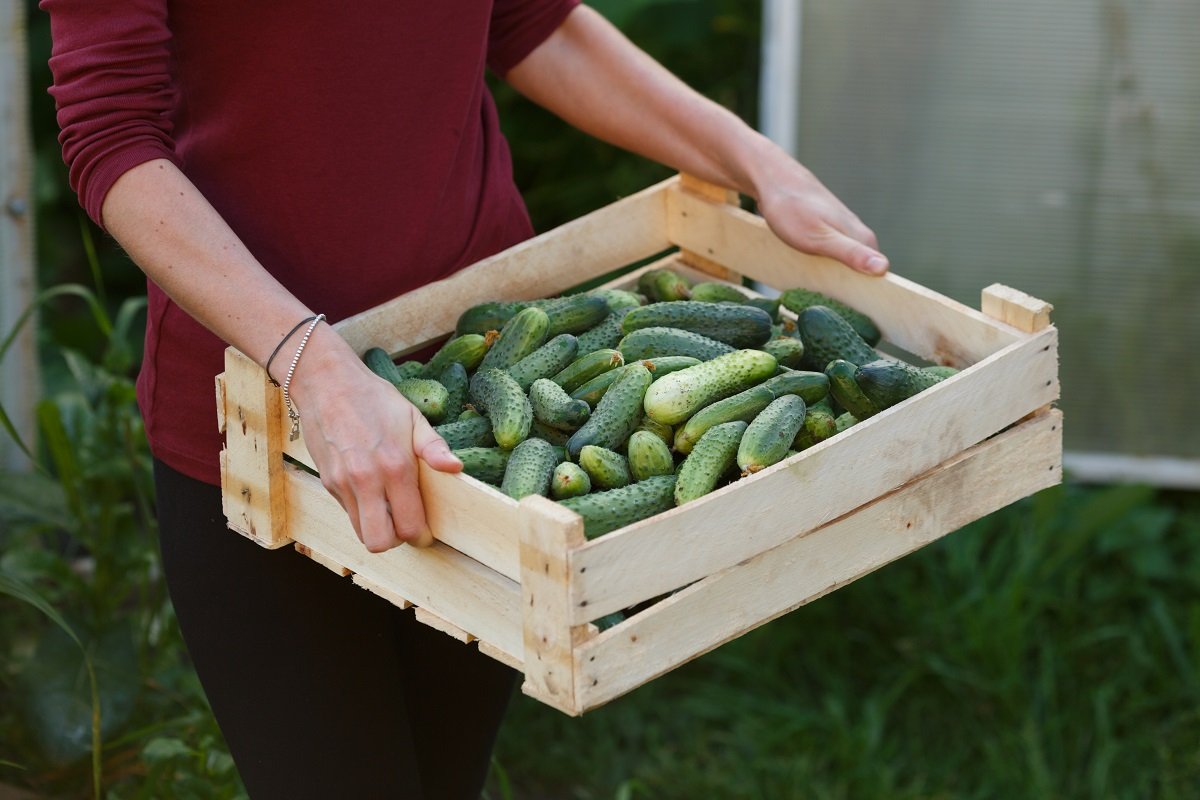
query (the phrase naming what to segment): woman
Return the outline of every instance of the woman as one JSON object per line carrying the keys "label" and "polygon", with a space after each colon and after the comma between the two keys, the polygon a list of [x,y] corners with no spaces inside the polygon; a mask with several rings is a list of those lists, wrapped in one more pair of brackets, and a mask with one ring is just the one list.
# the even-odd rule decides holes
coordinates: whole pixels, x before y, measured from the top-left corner
{"label": "woman", "polygon": [[578,128],[682,170],[753,196],[775,232],[794,245],[877,275],[888,269],[872,233],[805,169],[726,110],[692,92],[577,0],[500,0],[468,3],[362,2],[337,7],[301,0],[287,4],[42,0],[52,22],[54,87],[65,159],[82,204],[149,276],[146,357],[137,388],[155,463],[164,568],[185,641],[251,797],[476,797],[481,790],[495,733],[511,690],[513,673],[295,554],[266,552],[225,530],[217,486],[220,440],[213,421],[212,384],[228,342],[252,358],[287,385],[324,483],[343,505],[363,545],[373,552],[430,542],[416,483],[416,458],[451,473],[462,467],[422,417],[389,384],[373,376],[327,324],[444,276],[532,235],[484,79],[485,67]]}

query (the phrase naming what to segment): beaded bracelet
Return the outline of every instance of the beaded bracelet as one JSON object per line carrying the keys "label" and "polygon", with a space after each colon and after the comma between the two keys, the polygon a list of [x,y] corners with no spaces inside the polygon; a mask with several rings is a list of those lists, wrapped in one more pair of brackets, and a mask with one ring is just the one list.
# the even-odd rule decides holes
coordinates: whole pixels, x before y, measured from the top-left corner
{"label": "beaded bracelet", "polygon": [[283,397],[292,425],[289,435],[289,440],[294,441],[298,439],[300,434],[300,417],[290,399],[289,389],[292,378],[303,351],[316,326],[325,319],[325,314],[319,314],[312,318],[308,327],[303,336],[295,353],[283,384]]}
{"label": "beaded bracelet", "polygon": [[265,366],[265,370],[273,386],[280,387],[279,382],[275,380],[270,371],[271,365],[274,360],[281,350],[284,344],[298,331],[307,324],[316,319],[315,315],[306,318],[297,323],[279,342],[268,359]]}

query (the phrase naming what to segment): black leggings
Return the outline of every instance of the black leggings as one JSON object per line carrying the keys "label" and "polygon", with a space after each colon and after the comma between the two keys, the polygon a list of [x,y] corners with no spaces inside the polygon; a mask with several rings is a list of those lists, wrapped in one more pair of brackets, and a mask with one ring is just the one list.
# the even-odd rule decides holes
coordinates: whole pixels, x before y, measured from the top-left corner
{"label": "black leggings", "polygon": [[252,800],[320,798],[391,798],[437,800],[478,797],[486,777],[491,750],[514,683],[514,671],[442,633],[417,622],[414,617],[290,549],[268,551],[226,528],[218,488],[192,479],[156,461],[155,466],[162,559],[170,593],[191,659]]}

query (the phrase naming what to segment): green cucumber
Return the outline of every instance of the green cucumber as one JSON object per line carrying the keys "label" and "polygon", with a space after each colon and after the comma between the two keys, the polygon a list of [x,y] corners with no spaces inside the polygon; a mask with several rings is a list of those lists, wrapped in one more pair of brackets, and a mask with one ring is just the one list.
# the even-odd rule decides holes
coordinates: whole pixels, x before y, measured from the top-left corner
{"label": "green cucumber", "polygon": [[585,331],[600,323],[611,311],[604,297],[586,294],[578,294],[557,299],[543,307],[549,319],[548,337],[553,337],[564,333],[577,334]]}
{"label": "green cucumber", "polygon": [[829,409],[818,407],[810,407],[806,411],[803,426],[797,433],[793,441],[793,448],[801,450],[832,437],[838,432],[835,418]]}
{"label": "green cucumber", "polygon": [[548,495],[555,467],[561,460],[558,450],[549,443],[537,438],[531,438],[523,441],[513,449],[505,470],[501,484],[501,491],[518,500],[526,496],[535,494]]}
{"label": "green cucumber", "polygon": [[[872,362],[860,365],[854,373],[854,379],[864,395],[881,411],[907,399],[945,379],[931,371],[889,359],[880,359]],[[847,405],[848,410],[855,411]]]}
{"label": "green cucumber", "polygon": [[737,348],[759,347],[770,338],[772,321],[769,314],[755,307],[730,303],[711,303],[690,301],[652,303],[629,311],[623,319],[623,329],[628,334],[640,329],[664,327],[690,331]]}
{"label": "green cucumber", "polygon": [[749,424],[740,441],[737,456],[737,464],[744,474],[753,474],[784,459],[795,437],[804,424],[806,409],[805,401],[798,396],[789,394],[776,399]]}
{"label": "green cucumber", "polygon": [[616,312],[620,310],[638,307],[645,304],[646,298],[642,295],[626,290],[611,288],[598,288],[587,291],[588,295],[598,296],[604,299],[610,312]]}
{"label": "green cucumber", "polygon": [[829,389],[829,379],[824,373],[796,370],[785,370],[785,371],[765,381],[763,385],[770,389],[777,398],[786,394],[794,394],[803,398],[807,404],[813,404],[827,397]]}
{"label": "green cucumber", "polygon": [[587,494],[582,496],[560,501],[563,506],[583,516],[586,537],[590,539],[639,521],[674,507],[674,491],[676,480],[675,475],[664,475],[633,483],[621,488]]}
{"label": "green cucumber", "polygon": [[748,426],[746,422],[738,420],[717,425],[705,432],[680,467],[674,493],[676,504],[681,505],[711,492],[720,478],[735,464],[740,441]]}
{"label": "green cucumber", "polygon": [[469,372],[476,370],[490,347],[490,341],[482,334],[466,334],[451,339],[433,355],[425,366],[423,373],[424,377],[435,377],[441,374],[449,364],[458,362]]}
{"label": "green cucumber", "polygon": [[630,436],[627,446],[627,454],[629,467],[634,479],[640,481],[656,475],[668,475],[674,473],[675,463],[669,448],[659,436],[651,432],[635,430]]}
{"label": "green cucumber", "polygon": [[542,439],[558,447],[565,448],[567,442],[570,436],[570,432],[560,430],[547,426],[540,422],[535,418],[531,426],[529,437],[534,437]]}
{"label": "green cucumber", "polygon": [[588,420],[570,439],[567,445],[568,457],[574,460],[585,445],[596,445],[612,450],[622,447],[640,420],[644,398],[652,382],[651,374],[644,366],[637,364],[622,373],[599,402]]}
{"label": "green cucumber", "polygon": [[859,420],[865,419],[877,413],[880,409],[862,390],[856,379],[857,366],[841,358],[829,364],[826,371],[830,384],[830,393],[840,406],[851,413]]}
{"label": "green cucumber", "polygon": [[529,391],[529,398],[535,419],[547,426],[558,429],[574,431],[587,421],[591,413],[591,407],[584,401],[573,399],[559,386],[549,379],[542,378],[534,381]]}
{"label": "green cucumber", "polygon": [[469,396],[469,378],[466,366],[458,362],[451,362],[435,378],[448,390],[445,419],[456,418],[463,410]]}
{"label": "green cucumber", "polygon": [[868,316],[839,301],[817,292],[801,288],[793,288],[783,292],[780,297],[781,305],[799,316],[806,309],[813,306],[823,306],[833,311],[847,321],[867,344],[873,347],[881,340],[881,334],[878,328]]}
{"label": "green cucumber", "polygon": [[452,453],[462,462],[464,473],[476,479],[490,484],[499,485],[503,479],[510,456],[510,451],[499,448],[489,447],[469,447],[453,449]]}
{"label": "green cucumber", "polygon": [[385,350],[377,347],[371,347],[363,353],[362,360],[374,374],[396,385],[401,379],[395,364]]}
{"label": "green cucumber", "polygon": [[412,360],[407,360],[396,365],[396,373],[401,380],[418,377],[435,377],[437,376],[425,374],[425,365],[418,361]]}
{"label": "green cucumber", "polygon": [[478,415],[467,419],[462,419],[436,426],[433,431],[444,439],[450,449],[454,450],[462,448],[493,446],[495,442],[492,432],[491,420],[484,416]]}
{"label": "green cucumber", "polygon": [[858,423],[860,420],[851,413],[847,411],[837,417],[835,421],[837,432],[840,433]]}
{"label": "green cucumber", "polygon": [[520,311],[509,320],[500,331],[500,336],[488,350],[479,365],[479,371],[494,368],[505,369],[511,366],[540,347],[548,339],[549,319],[545,311],[535,307],[530,307]]}
{"label": "green cucumber", "polygon": [[594,327],[578,335],[579,346],[578,355],[583,355],[598,350],[616,348],[624,335],[622,321],[629,308],[622,308],[611,313]]}
{"label": "green cucumber", "polygon": [[939,377],[943,379],[951,377],[957,374],[960,370],[952,366],[938,365],[934,365],[923,368],[925,371],[931,374]]}
{"label": "green cucumber", "polygon": [[643,273],[638,279],[638,290],[653,302],[674,301],[687,300],[690,296],[690,289],[688,281],[677,273],[669,269],[654,269]]}
{"label": "green cucumber", "polygon": [[446,417],[449,399],[449,393],[443,385],[436,380],[421,378],[406,378],[399,381],[396,385],[397,390],[425,416],[432,423],[439,423]]}
{"label": "green cucumber", "polygon": [[644,402],[645,413],[657,421],[672,425],[682,422],[707,405],[735,394],[767,379],[776,371],[777,363],[774,357],[762,351],[743,349],[673,373],[653,383],[647,392]]}
{"label": "green cucumber", "polygon": [[861,364],[878,359],[879,355],[873,349],[854,329],[849,323],[829,308],[822,306],[809,306],[798,315],[799,332],[805,348],[805,360],[810,369],[823,372],[831,361],[842,359],[854,364]]}
{"label": "green cucumber", "polygon": [[777,398],[774,392],[765,383],[754,386],[739,393],[706,406],[693,415],[676,431],[673,444],[676,451],[685,454],[691,453],[695,445],[708,430],[718,425],[739,420],[748,423]]}
{"label": "green cucumber", "polygon": [[612,349],[602,349],[581,356],[550,378],[558,384],[569,394],[582,385],[596,376],[625,364],[625,359],[619,351]]}
{"label": "green cucumber", "polygon": [[507,369],[524,391],[528,391],[534,381],[541,378],[547,378],[559,372],[575,359],[578,347],[578,340],[574,335],[566,333],[555,336],[517,362]]}
{"label": "green cucumber", "polygon": [[643,415],[635,431],[645,431],[653,434],[659,438],[670,448],[674,441],[674,431],[672,427],[655,421],[647,417]]}
{"label": "green cucumber", "polygon": [[552,497],[557,500],[584,495],[591,491],[591,480],[585,471],[576,464],[569,462],[562,462],[556,466],[552,475],[550,492]]}
{"label": "green cucumber", "polygon": [[456,337],[468,334],[485,334],[490,330],[500,330],[516,313],[530,306],[529,301],[505,301],[503,302],[487,302],[475,305],[469,308],[461,314],[456,324]]}
{"label": "green cucumber", "polygon": [[691,300],[696,301],[713,303],[724,302],[731,302],[741,304],[749,299],[748,295],[728,283],[714,282],[699,282],[691,287]]}
{"label": "green cucumber", "polygon": [[745,299],[744,304],[752,306],[761,310],[768,314],[774,324],[780,319],[779,311],[780,307],[780,298],[753,297]]}
{"label": "green cucumber", "polygon": [[[571,397],[583,400],[594,407],[603,396],[611,385],[623,371],[628,370],[633,364],[627,364],[622,367],[602,374],[584,384],[571,393]],[[652,359],[644,359],[635,363],[640,364],[650,370],[654,380],[681,369],[702,363],[697,359],[685,356],[666,356]]]}
{"label": "green cucumber", "polygon": [[481,369],[471,378],[470,393],[476,406],[487,414],[492,422],[494,436],[498,445],[506,449],[512,449],[528,436],[533,417],[532,408],[528,399],[517,383],[504,369]]}
{"label": "green cucumber", "polygon": [[760,349],[775,356],[780,365],[792,369],[800,369],[804,362],[804,346],[801,340],[785,336],[769,339]]}
{"label": "green cucumber", "polygon": [[589,477],[592,485],[601,491],[619,488],[633,482],[629,464],[624,456],[607,448],[591,445],[584,445],[579,453],[578,460],[579,465]]}
{"label": "green cucumber", "polygon": [[736,349],[724,343],[696,333],[676,328],[664,327],[652,327],[638,329],[624,336],[619,343],[618,348],[627,361],[668,356],[689,356],[705,361],[733,352]]}

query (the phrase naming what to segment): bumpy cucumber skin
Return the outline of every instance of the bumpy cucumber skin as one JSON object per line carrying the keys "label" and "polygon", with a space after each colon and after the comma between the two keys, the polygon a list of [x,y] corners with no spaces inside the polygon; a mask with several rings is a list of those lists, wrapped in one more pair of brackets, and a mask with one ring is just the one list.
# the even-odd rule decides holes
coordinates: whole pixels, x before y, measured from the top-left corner
{"label": "bumpy cucumber skin", "polygon": [[639,329],[666,327],[690,331],[737,348],[757,347],[768,341],[771,335],[771,318],[769,314],[755,307],[733,303],[711,303],[691,301],[654,303],[632,310],[624,317],[623,328],[627,334]]}
{"label": "bumpy cucumber skin", "polygon": [[619,351],[605,348],[583,355],[577,358],[561,371],[550,378],[559,385],[569,394],[590,380],[603,373],[625,365],[625,359]]}
{"label": "bumpy cucumber skin", "polygon": [[463,464],[463,472],[472,477],[489,484],[498,485],[502,482],[511,452],[500,448],[490,447],[468,447],[455,449],[451,451]]}
{"label": "bumpy cucumber skin", "polygon": [[630,308],[624,307],[613,311],[599,323],[592,328],[579,334],[578,339],[579,344],[577,356],[582,356],[601,349],[616,349],[624,335],[622,323],[624,316],[629,312]]}
{"label": "bumpy cucumber skin", "polygon": [[466,334],[451,339],[430,358],[423,371],[422,375],[426,377],[435,377],[441,374],[449,364],[458,362],[469,372],[477,369],[489,349],[490,345],[486,337],[479,334]]}
{"label": "bumpy cucumber skin", "polygon": [[498,445],[506,449],[512,449],[527,437],[533,420],[532,408],[528,399],[514,379],[504,369],[482,369],[471,378],[470,394],[477,407],[488,415],[492,422],[494,436]]}
{"label": "bumpy cucumber skin", "polygon": [[637,293],[623,289],[597,288],[586,293],[603,298],[608,306],[610,312],[615,312],[640,306],[645,303],[645,297]]}
{"label": "bumpy cucumber skin", "polygon": [[531,426],[530,432],[529,436],[542,439],[558,447],[564,448],[564,459],[565,457],[565,447],[570,436],[569,432],[560,430],[547,426],[540,422],[535,418]]}
{"label": "bumpy cucumber skin", "polygon": [[650,371],[640,364],[635,364],[621,374],[597,405],[590,418],[568,441],[567,448],[569,458],[576,459],[584,445],[595,445],[616,451],[623,445],[640,420],[644,398],[652,382]]}
{"label": "bumpy cucumber skin", "polygon": [[435,424],[441,422],[446,416],[449,394],[446,388],[440,383],[432,379],[416,378],[407,378],[399,381],[396,385],[397,390],[425,416],[427,420]]}
{"label": "bumpy cucumber skin", "polygon": [[684,454],[690,453],[701,437],[712,427],[732,421],[743,421],[748,423],[768,406],[777,397],[765,383],[752,387],[727,398],[708,405],[701,409],[676,430],[674,441],[675,450]]}
{"label": "bumpy cucumber skin", "polygon": [[506,369],[537,349],[547,340],[549,331],[549,318],[543,309],[531,307],[522,310],[512,317],[501,330],[499,339],[494,342],[481,361],[478,369],[481,371],[493,368]]}
{"label": "bumpy cucumber skin", "polygon": [[841,359],[857,365],[876,360],[880,357],[855,330],[849,323],[833,311],[823,306],[812,306],[803,310],[798,317],[799,332],[805,348],[805,363],[811,369],[823,372],[830,362]]}
{"label": "bumpy cucumber skin", "polygon": [[677,328],[661,327],[650,327],[636,330],[624,336],[617,347],[628,362],[666,356],[689,356],[705,361],[736,351],[733,347],[705,336]]}
{"label": "bumpy cucumber skin", "polygon": [[560,459],[556,448],[549,443],[537,438],[531,438],[523,441],[514,448],[507,464],[501,484],[501,491],[517,500],[532,494],[548,495],[554,470]]}
{"label": "bumpy cucumber skin", "polygon": [[673,445],[675,433],[673,427],[655,421],[647,417],[643,413],[642,417],[635,431],[646,431],[660,438],[669,449]]}
{"label": "bumpy cucumber skin", "polygon": [[858,423],[860,420],[854,416],[851,412],[847,411],[838,416],[835,420],[837,432],[838,434]]}
{"label": "bumpy cucumber skin", "polygon": [[680,505],[703,496],[714,489],[718,480],[735,464],[740,441],[748,426],[747,422],[738,420],[711,427],[700,439],[680,467],[674,493],[676,504]]}
{"label": "bumpy cucumber skin", "polygon": [[828,397],[829,389],[829,379],[824,373],[818,372],[795,370],[785,370],[784,372],[768,379],[763,384],[772,391],[776,398],[788,394],[796,394],[805,400],[806,404],[816,403]]}
{"label": "bumpy cucumber skin", "polygon": [[378,376],[390,382],[394,385],[401,380],[395,364],[385,350],[377,347],[371,347],[363,353],[362,360],[371,371]]}
{"label": "bumpy cucumber skin", "polygon": [[860,365],[854,373],[854,379],[864,395],[881,410],[888,408],[899,403],[944,380],[941,376],[927,370],[889,359],[881,359]]}
{"label": "bumpy cucumber skin", "polygon": [[586,537],[591,539],[675,507],[674,492],[676,481],[675,475],[664,475],[633,483],[624,487],[607,491],[595,492],[561,501],[562,505],[583,516]]}
{"label": "bumpy cucumber skin", "polygon": [[579,466],[573,463],[564,461],[555,467],[551,482],[550,492],[553,499],[558,500],[581,496],[587,494],[591,491],[591,480],[585,471]]}
{"label": "bumpy cucumber skin", "polygon": [[634,479],[640,481],[658,475],[674,474],[675,463],[669,448],[659,436],[651,432],[635,430],[630,436],[627,446],[627,454],[629,467]]}
{"label": "bumpy cucumber skin", "polygon": [[453,450],[462,448],[479,447],[489,447],[494,445],[491,420],[484,416],[476,416],[466,419],[462,419],[436,426],[433,430],[445,440],[448,446]]}
{"label": "bumpy cucumber skin", "polygon": [[751,422],[741,438],[737,455],[737,463],[744,473],[753,473],[779,462],[784,459],[795,437],[804,424],[806,409],[805,401],[797,395],[785,395],[774,400]]}
{"label": "bumpy cucumber skin", "polygon": [[881,340],[881,334],[878,328],[868,316],[843,303],[817,292],[801,288],[795,288],[784,291],[779,299],[782,306],[798,315],[808,308],[814,306],[823,306],[833,311],[847,321],[867,344],[873,347]]}
{"label": "bumpy cucumber skin", "polygon": [[547,378],[559,372],[575,359],[578,348],[578,340],[573,334],[563,333],[551,338],[542,345],[509,367],[507,369],[524,391],[528,391],[534,381],[541,378]]}
{"label": "bumpy cucumber skin", "polygon": [[469,308],[461,314],[456,324],[456,337],[468,334],[484,334],[490,330],[500,330],[516,313],[530,306],[529,301],[508,301],[506,302],[487,302],[476,305]]}
{"label": "bumpy cucumber skin", "polygon": [[447,389],[448,395],[446,407],[445,419],[454,419],[462,412],[467,401],[469,392],[469,377],[466,367],[458,362],[452,362],[435,377]]}
{"label": "bumpy cucumber skin", "polygon": [[678,301],[690,299],[690,287],[688,281],[680,275],[669,269],[656,269],[647,271],[639,277],[638,290],[653,302]]}
{"label": "bumpy cucumber skin", "polygon": [[839,359],[830,363],[825,371],[830,383],[830,393],[841,407],[855,416],[857,420],[867,419],[877,413],[881,409],[862,390],[855,377],[857,366],[845,360]]}
{"label": "bumpy cucumber skin", "polygon": [[585,445],[580,451],[578,459],[579,466],[587,473],[593,486],[602,491],[618,488],[627,485],[633,481],[629,465],[625,457],[618,453],[606,448],[593,445]]}
{"label": "bumpy cucumber skin", "polygon": [[[597,376],[571,393],[572,398],[583,400],[593,407],[596,405],[619,375],[630,368],[632,364],[627,365]],[[685,356],[666,356],[653,359],[644,359],[637,362],[651,371],[652,379],[656,380],[672,372],[702,363],[697,359]]]}
{"label": "bumpy cucumber skin", "polygon": [[803,426],[797,433],[791,445],[798,450],[802,450],[834,436],[838,432],[835,418],[829,409],[820,407],[809,407],[806,412]]}
{"label": "bumpy cucumber skin", "polygon": [[781,366],[793,369],[800,369],[804,362],[804,346],[801,340],[785,336],[780,336],[769,340],[760,348],[774,355]]}
{"label": "bumpy cucumber skin", "polygon": [[563,391],[561,387],[549,379],[542,378],[534,381],[529,391],[529,398],[535,419],[543,424],[556,429],[574,431],[586,422],[592,412],[590,406],[585,401],[573,399]]}
{"label": "bumpy cucumber skin", "polygon": [[557,299],[543,307],[549,319],[548,338],[565,333],[576,334],[581,333],[597,325],[611,312],[603,297],[586,294],[579,294]]}
{"label": "bumpy cucumber skin", "polygon": [[407,360],[396,365],[396,373],[401,380],[418,377],[430,377],[437,378],[433,375],[425,375],[425,365],[418,361],[412,360]]}
{"label": "bumpy cucumber skin", "polygon": [[718,282],[699,282],[691,287],[691,300],[695,301],[712,303],[729,302],[743,304],[750,299],[748,295],[731,285]]}
{"label": "bumpy cucumber skin", "polygon": [[647,415],[659,422],[674,425],[684,421],[705,406],[744,390],[769,378],[775,371],[777,363],[774,357],[762,351],[743,349],[673,373],[653,383],[645,395],[644,408]]}
{"label": "bumpy cucumber skin", "polygon": [[779,298],[753,297],[745,299],[744,304],[752,306],[761,310],[768,314],[773,323],[777,322],[780,318],[779,314],[780,304]]}

